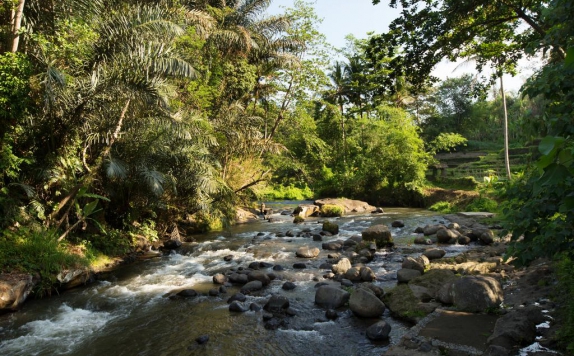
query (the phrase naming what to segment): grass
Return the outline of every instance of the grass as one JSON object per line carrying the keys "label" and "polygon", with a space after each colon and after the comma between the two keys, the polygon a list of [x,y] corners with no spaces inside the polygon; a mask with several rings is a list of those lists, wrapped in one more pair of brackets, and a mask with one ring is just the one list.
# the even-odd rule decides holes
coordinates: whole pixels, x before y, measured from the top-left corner
{"label": "grass", "polygon": [[338,205],[336,205],[326,204],[321,207],[321,216],[328,217],[339,217],[343,216],[344,212],[344,208]]}
{"label": "grass", "polygon": [[88,258],[74,252],[73,248],[57,241],[57,234],[52,231],[47,231],[40,228],[35,229],[29,228],[21,228],[15,231],[5,230],[0,238],[0,271],[5,272],[14,272],[36,274],[40,276],[41,280],[37,287],[36,291],[40,296],[51,293],[57,274],[64,269],[81,268],[87,268],[90,262]]}

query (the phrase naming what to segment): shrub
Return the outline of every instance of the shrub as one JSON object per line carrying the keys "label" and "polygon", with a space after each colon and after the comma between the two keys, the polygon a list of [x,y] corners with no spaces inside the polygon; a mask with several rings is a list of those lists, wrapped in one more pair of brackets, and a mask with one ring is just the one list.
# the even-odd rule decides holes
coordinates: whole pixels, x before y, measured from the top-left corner
{"label": "shrub", "polygon": [[458,211],[458,210],[455,205],[449,202],[443,201],[436,203],[429,207],[429,210],[438,212],[443,213],[453,213]]}
{"label": "shrub", "polygon": [[326,204],[321,207],[321,216],[328,217],[339,217],[343,216],[344,212],[343,206]]}
{"label": "shrub", "polygon": [[271,200],[305,200],[313,198],[314,194],[312,190],[306,185],[303,188],[295,186],[291,184],[292,185],[287,186],[277,185],[268,187],[259,194],[266,199]]}
{"label": "shrub", "polygon": [[483,197],[482,197],[472,201],[471,203],[466,206],[465,210],[475,212],[494,212],[498,211],[498,203],[494,200],[489,198]]}

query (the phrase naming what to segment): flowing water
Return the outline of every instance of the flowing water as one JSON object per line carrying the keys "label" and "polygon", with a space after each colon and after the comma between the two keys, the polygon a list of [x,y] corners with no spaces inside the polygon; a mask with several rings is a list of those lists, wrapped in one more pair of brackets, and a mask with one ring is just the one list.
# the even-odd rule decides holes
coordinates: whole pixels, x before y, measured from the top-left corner
{"label": "flowing water", "polygon": [[[275,214],[273,222],[262,221],[196,237],[199,244],[185,254],[173,253],[163,257],[136,263],[120,269],[94,284],[66,292],[54,297],[28,301],[21,311],[0,317],[0,355],[288,355],[380,355],[403,335],[409,327],[391,318],[387,311],[382,318],[393,326],[389,342],[373,343],[366,338],[365,329],[377,320],[356,318],[349,310],[340,310],[338,319],[327,322],[324,310],[314,305],[315,285],[326,271],[318,268],[330,252],[322,250],[318,258],[311,260],[296,258],[294,253],[301,244],[321,247],[321,243],[302,237],[277,237],[275,233],[308,229],[319,233],[321,226],[316,219],[308,219],[304,224],[294,225],[290,216]],[[263,305],[272,293],[286,296],[298,315],[288,318],[289,325],[278,330],[265,330],[261,312],[231,313],[225,300],[240,289],[236,287],[228,288],[228,293],[215,298],[206,294],[213,286],[212,275],[232,268],[245,267],[254,260],[283,266],[285,271],[275,272],[279,278],[260,291],[248,297],[247,305],[252,302]],[[387,290],[396,284],[396,272],[405,254],[420,251],[425,247],[411,246],[414,228],[442,221],[440,217],[429,211],[413,209],[388,209],[384,215],[356,215],[333,219],[341,227],[339,236],[327,237],[324,241],[350,238],[375,223],[389,224],[398,218],[405,222],[405,228],[393,228],[392,232],[399,249],[394,252],[380,250],[369,266],[377,276],[376,284]],[[202,296],[186,299],[172,299],[165,297],[170,291],[192,287]],[[280,287],[287,279],[298,285],[293,291],[285,291]],[[194,340],[205,333],[211,338],[207,344],[199,345]],[[308,262],[308,268],[299,271],[292,268],[294,262]],[[447,250],[450,255],[461,252],[462,246],[449,246]],[[291,210],[294,206],[285,202],[275,208]],[[223,261],[228,254],[234,256],[230,262]]]}

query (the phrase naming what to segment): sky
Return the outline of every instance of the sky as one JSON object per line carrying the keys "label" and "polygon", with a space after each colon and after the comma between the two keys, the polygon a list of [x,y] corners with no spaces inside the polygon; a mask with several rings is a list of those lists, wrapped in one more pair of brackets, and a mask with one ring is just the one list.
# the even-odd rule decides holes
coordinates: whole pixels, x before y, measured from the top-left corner
{"label": "sky", "polygon": [[[368,32],[382,33],[388,30],[388,25],[400,14],[400,10],[391,8],[383,1],[377,5],[372,5],[372,0],[314,0],[316,12],[319,18],[323,18],[323,22],[317,27],[326,37],[328,43],[337,48],[342,48],[346,45],[345,36],[352,34],[358,38],[366,38]],[[466,73],[473,73],[473,65],[460,66],[457,70],[458,63],[452,63],[445,60],[435,68],[433,75],[441,79],[449,77],[458,77]],[[521,72],[515,78],[505,74],[504,79],[505,90],[517,92],[525,80],[533,71],[531,67],[536,64],[526,61],[520,62]],[[268,10],[268,14],[279,14],[283,12],[282,8],[293,7],[294,0],[273,0]]]}

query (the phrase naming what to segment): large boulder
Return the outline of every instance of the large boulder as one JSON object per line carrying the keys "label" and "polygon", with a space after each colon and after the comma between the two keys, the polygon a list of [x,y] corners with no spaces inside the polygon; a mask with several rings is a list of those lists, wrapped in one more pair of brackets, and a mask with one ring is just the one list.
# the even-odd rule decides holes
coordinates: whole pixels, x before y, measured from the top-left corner
{"label": "large boulder", "polygon": [[452,295],[454,303],[459,311],[474,312],[482,312],[488,309],[500,307],[499,306],[503,299],[503,292],[499,281],[492,277],[484,276],[465,276],[453,282],[452,289]]}
{"label": "large boulder", "polygon": [[342,258],[342,259],[331,267],[333,273],[338,274],[343,274],[347,272],[351,267],[351,263],[348,258]]}
{"label": "large boulder", "polygon": [[245,274],[236,273],[232,273],[228,278],[230,282],[234,284],[238,284],[242,285],[247,283],[248,282],[249,282],[248,276]]}
{"label": "large boulder", "polygon": [[430,263],[429,259],[425,256],[424,255],[416,258],[411,257],[407,257],[403,260],[402,265],[401,267],[404,268],[409,269],[413,269],[418,271],[422,274],[424,273],[426,268],[428,267]]}
{"label": "large boulder", "polygon": [[392,316],[412,323],[416,323],[436,309],[440,305],[437,303],[422,303],[407,285],[401,284],[386,293],[385,294],[382,299],[385,305],[390,311]]}
{"label": "large boulder", "polygon": [[317,215],[320,209],[319,207],[320,206],[307,204],[308,205],[300,205],[293,211],[293,215],[298,216],[302,218],[308,218],[306,217]]}
{"label": "large boulder", "polygon": [[439,243],[449,244],[455,244],[457,240],[458,234],[456,233],[452,230],[444,228],[438,230],[436,234],[438,244]]}
{"label": "large boulder", "polygon": [[67,290],[78,286],[85,285],[94,281],[95,279],[93,272],[86,268],[75,269],[62,271],[58,274],[56,278],[60,284],[60,289]]}
{"label": "large boulder", "polygon": [[320,287],[316,290],[315,299],[315,303],[323,307],[331,309],[335,309],[343,306],[349,301],[350,295],[347,291],[333,286],[325,285]]}
{"label": "large boulder", "polygon": [[297,249],[296,254],[297,257],[306,258],[314,258],[318,256],[320,252],[319,248],[307,246],[302,246]]}
{"label": "large boulder", "polygon": [[388,227],[382,224],[377,224],[379,225],[374,225],[368,228],[362,232],[362,236],[363,240],[368,241],[374,241],[379,248],[393,245],[393,241],[391,233]]}
{"label": "large boulder", "polygon": [[370,340],[388,340],[391,329],[391,326],[387,323],[384,321],[379,321],[367,328],[366,335]]}
{"label": "large boulder", "polygon": [[547,320],[541,312],[541,308],[534,306],[533,306],[510,311],[498,319],[495,325],[493,333],[487,340],[487,344],[507,348],[505,349],[511,350],[518,346],[525,346],[531,344],[535,341],[537,325]]}
{"label": "large boulder", "polygon": [[334,235],[337,235],[339,232],[339,228],[338,224],[329,221],[325,221],[322,226],[322,230],[330,233]]}
{"label": "large boulder", "polygon": [[371,318],[379,317],[384,313],[385,309],[385,305],[381,301],[372,291],[367,289],[359,288],[352,293],[349,300],[349,307],[354,314],[360,317]]}
{"label": "large boulder", "polygon": [[2,274],[0,277],[0,313],[7,311],[14,311],[19,309],[34,288],[35,282],[31,275],[24,274],[20,275],[8,274]]}
{"label": "large boulder", "polygon": [[313,203],[321,208],[324,205],[336,205],[340,206],[344,208],[344,214],[353,213],[363,213],[372,211],[376,208],[368,204],[368,203],[356,200],[342,198],[338,199],[328,198],[324,199],[317,200]]}
{"label": "large boulder", "polygon": [[423,275],[415,278],[409,281],[409,286],[415,296],[421,301],[427,301],[433,299],[438,299],[439,292],[443,286],[453,282],[458,278],[451,270],[437,269],[432,269]]}

